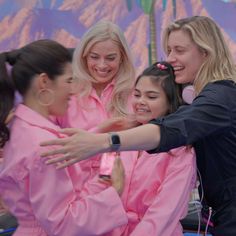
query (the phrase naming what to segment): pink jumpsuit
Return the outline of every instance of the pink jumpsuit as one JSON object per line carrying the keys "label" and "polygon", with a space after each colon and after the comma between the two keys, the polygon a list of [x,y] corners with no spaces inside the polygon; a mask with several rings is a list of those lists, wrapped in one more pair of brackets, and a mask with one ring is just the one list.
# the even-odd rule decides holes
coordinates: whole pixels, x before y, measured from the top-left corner
{"label": "pink jumpsuit", "polygon": [[[167,153],[149,154],[144,151],[140,153],[138,158],[138,152],[121,152],[121,158],[125,168],[126,179],[124,191],[122,195],[122,201],[129,220],[127,225],[119,227],[104,235],[109,236],[166,236],[183,236],[182,227],[179,221],[186,216],[190,194],[195,185],[196,175],[195,154],[192,148],[179,147]],[[83,192],[86,190],[84,194],[88,194],[89,191],[98,192],[103,189],[103,185],[97,184],[96,177],[87,182]]]}
{"label": "pink jumpsuit", "polygon": [[54,139],[61,136],[56,131],[58,127],[34,111],[23,105],[19,105],[16,110],[14,119],[11,128],[11,136],[4,148],[4,161],[0,173],[0,193],[12,214],[17,217],[19,225],[14,235],[19,236],[44,236],[48,235],[69,236],[74,236],[99,235],[109,231],[115,227],[127,223],[127,217],[124,210],[119,196],[113,187],[106,188],[104,191],[91,195],[80,195],[83,184],[82,171],[79,164],[64,169],[58,170],[52,165],[45,165],[44,160],[39,155],[49,147],[40,147],[39,143],[48,139]]}

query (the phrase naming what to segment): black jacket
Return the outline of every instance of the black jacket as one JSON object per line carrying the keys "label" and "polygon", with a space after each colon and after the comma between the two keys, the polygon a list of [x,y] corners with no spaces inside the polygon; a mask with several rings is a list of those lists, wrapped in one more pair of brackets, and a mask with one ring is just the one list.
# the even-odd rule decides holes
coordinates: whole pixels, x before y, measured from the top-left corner
{"label": "black jacket", "polygon": [[[207,84],[200,94],[196,97],[191,105],[182,106],[174,113],[162,118],[150,121],[150,123],[160,125],[161,131],[161,139],[159,147],[149,151],[150,153],[157,152],[163,152],[179,146],[191,144],[195,149],[197,157],[197,165],[200,172],[203,184],[204,195],[209,205],[215,207],[219,206],[220,202],[232,197],[236,197],[236,85],[233,81],[223,80]],[[225,193],[230,191],[232,193]]]}

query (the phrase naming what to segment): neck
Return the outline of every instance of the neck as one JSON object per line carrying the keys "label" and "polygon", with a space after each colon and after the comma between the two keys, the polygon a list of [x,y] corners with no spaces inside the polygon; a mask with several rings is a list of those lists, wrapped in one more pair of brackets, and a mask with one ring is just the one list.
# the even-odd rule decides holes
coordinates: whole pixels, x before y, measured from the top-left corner
{"label": "neck", "polygon": [[110,81],[106,83],[93,83],[92,85],[94,89],[95,89],[98,96],[101,97],[101,95],[104,90],[109,83],[111,83],[111,81]]}
{"label": "neck", "polygon": [[45,106],[40,105],[37,101],[35,101],[32,99],[30,99],[26,96],[23,100],[23,104],[36,112],[48,119],[49,117],[49,115],[47,107]]}

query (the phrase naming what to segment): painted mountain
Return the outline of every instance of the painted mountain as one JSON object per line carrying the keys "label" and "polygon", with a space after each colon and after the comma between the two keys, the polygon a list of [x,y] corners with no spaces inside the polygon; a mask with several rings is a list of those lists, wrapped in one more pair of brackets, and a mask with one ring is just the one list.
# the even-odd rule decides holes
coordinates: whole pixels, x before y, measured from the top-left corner
{"label": "painted mountain", "polygon": [[[130,46],[138,73],[148,65],[149,57],[148,53],[149,35],[149,16],[145,14],[137,0],[50,0],[0,0],[0,51],[5,51],[20,47],[32,41],[43,38],[50,38],[58,41],[68,47],[75,47],[86,30],[97,21],[101,19],[107,19],[119,25],[124,32]],[[213,18],[223,30],[226,40],[236,60],[236,29],[235,25],[236,19],[236,1],[210,0],[165,0],[156,0],[155,7],[156,38],[157,52],[158,59],[166,58],[161,49],[160,37],[162,29],[172,20],[194,15],[204,15]],[[176,12],[173,11],[173,7]]]}

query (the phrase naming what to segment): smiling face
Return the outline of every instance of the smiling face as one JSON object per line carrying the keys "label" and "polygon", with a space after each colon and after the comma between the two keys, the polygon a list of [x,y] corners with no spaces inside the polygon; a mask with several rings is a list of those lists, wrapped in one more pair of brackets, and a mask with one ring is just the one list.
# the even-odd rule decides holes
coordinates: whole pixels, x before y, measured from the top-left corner
{"label": "smiling face", "polygon": [[86,57],[88,70],[91,76],[96,80],[96,84],[93,84],[96,90],[96,86],[105,88],[105,86],[113,80],[120,68],[121,56],[120,50],[117,44],[116,44],[110,39],[104,41],[96,43],[92,46]]}
{"label": "smiling face", "polygon": [[52,90],[53,94],[53,103],[49,106],[48,107],[49,115],[59,116],[64,115],[68,108],[68,104],[70,99],[70,96],[73,95],[73,89],[72,68],[71,63],[67,63],[65,67],[64,72],[62,75],[58,76],[55,80],[51,81],[50,88],[48,89]]}
{"label": "smiling face", "polygon": [[154,83],[150,77],[151,76],[142,76],[136,85],[134,90],[133,103],[133,109],[136,116],[137,121],[143,124],[144,124],[153,119],[167,114],[169,110],[169,105],[168,100],[164,91],[161,85],[161,82],[156,82]]}
{"label": "smiling face", "polygon": [[175,81],[180,84],[193,83],[200,68],[204,61],[206,57],[206,53],[200,50],[198,46],[192,41],[188,33],[182,30],[175,30],[170,33],[167,43],[167,61],[174,67],[175,75],[176,76]]}

